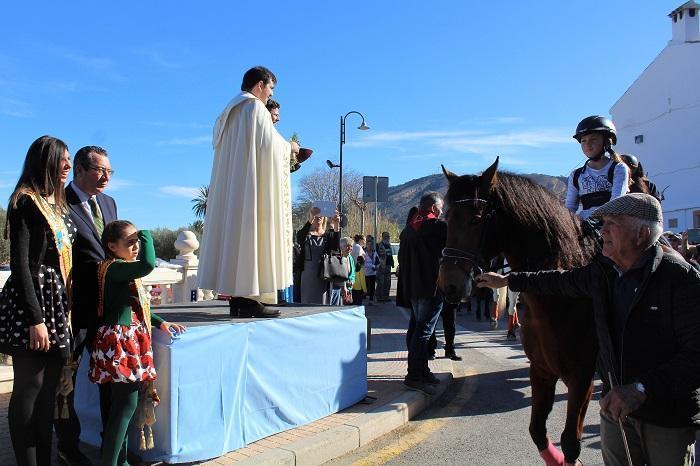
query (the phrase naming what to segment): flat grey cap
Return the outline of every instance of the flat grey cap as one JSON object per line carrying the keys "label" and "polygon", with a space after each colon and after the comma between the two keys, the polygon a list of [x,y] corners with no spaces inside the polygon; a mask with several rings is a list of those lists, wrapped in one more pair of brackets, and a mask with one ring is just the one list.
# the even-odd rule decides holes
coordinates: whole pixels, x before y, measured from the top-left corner
{"label": "flat grey cap", "polygon": [[640,193],[630,193],[611,200],[596,210],[592,214],[593,217],[600,217],[608,215],[627,215],[648,221],[662,222],[662,212],[660,203],[656,198],[648,194]]}

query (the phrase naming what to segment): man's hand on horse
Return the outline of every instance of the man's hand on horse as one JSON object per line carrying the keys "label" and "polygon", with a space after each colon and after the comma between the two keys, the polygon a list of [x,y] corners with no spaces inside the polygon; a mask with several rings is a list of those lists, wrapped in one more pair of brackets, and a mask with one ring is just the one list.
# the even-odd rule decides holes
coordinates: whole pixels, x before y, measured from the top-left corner
{"label": "man's hand on horse", "polygon": [[630,384],[613,387],[610,391],[600,402],[601,409],[616,422],[619,418],[623,419],[636,410],[643,404],[646,399],[646,395],[636,389],[633,384]]}
{"label": "man's hand on horse", "polygon": [[500,288],[508,286],[508,277],[503,275],[498,274],[493,272],[487,272],[479,275],[476,278],[477,287],[482,288],[486,287],[491,288]]}

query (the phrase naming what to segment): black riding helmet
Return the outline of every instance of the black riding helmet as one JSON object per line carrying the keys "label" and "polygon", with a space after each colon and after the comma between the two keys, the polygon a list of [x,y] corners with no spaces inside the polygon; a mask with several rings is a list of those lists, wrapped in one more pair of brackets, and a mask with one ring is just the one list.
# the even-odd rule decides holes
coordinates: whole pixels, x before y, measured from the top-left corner
{"label": "black riding helmet", "polygon": [[636,156],[629,154],[620,154],[619,156],[623,161],[630,169],[630,177],[640,176],[644,175],[643,174],[643,169],[639,161]]}
{"label": "black riding helmet", "polygon": [[589,116],[580,121],[577,126],[575,134],[573,138],[580,142],[581,137],[590,133],[601,133],[609,137],[612,141],[612,145],[615,145],[617,141],[616,128],[610,119],[602,116]]}
{"label": "black riding helmet", "polygon": [[637,169],[639,165],[639,163],[638,159],[634,155],[628,154],[619,154],[620,158],[633,170]]}

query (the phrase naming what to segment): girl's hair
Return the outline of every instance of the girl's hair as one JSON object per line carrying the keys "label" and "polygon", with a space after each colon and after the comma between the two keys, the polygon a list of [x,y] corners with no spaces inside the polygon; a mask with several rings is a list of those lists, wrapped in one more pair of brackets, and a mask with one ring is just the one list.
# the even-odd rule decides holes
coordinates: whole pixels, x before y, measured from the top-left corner
{"label": "girl's hair", "polygon": [[363,266],[364,266],[364,259],[362,256],[358,256],[356,260],[356,264],[355,271],[357,272],[361,271]]}
{"label": "girl's hair", "polygon": [[612,160],[617,162],[620,163],[625,163],[622,159],[609,143],[606,141],[605,149],[604,149],[609,155]]}
{"label": "girl's hair", "polygon": [[60,210],[65,212],[67,208],[63,183],[60,178],[60,172],[63,167],[63,157],[68,148],[64,142],[57,138],[45,135],[35,140],[29,147],[23,166],[22,172],[15,188],[10,197],[9,206],[15,208],[20,197],[29,192],[33,192],[44,197],[53,195],[55,204]]}
{"label": "girl's hair", "polygon": [[124,237],[124,231],[130,226],[136,228],[131,222],[124,220],[117,220],[109,223],[104,228],[101,238],[102,245],[108,257],[113,257],[113,256],[107,244],[117,242]]}

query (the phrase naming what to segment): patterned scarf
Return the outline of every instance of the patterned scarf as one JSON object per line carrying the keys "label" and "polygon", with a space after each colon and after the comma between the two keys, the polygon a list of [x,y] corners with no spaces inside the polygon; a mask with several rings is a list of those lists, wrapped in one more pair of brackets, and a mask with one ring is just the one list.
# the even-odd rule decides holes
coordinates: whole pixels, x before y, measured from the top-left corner
{"label": "patterned scarf", "polygon": [[67,227],[62,217],[53,206],[50,205],[46,199],[32,192],[26,192],[35,204],[46,220],[53,234],[56,248],[58,254],[62,278],[67,289],[70,290],[71,286],[70,280],[72,265],[72,245]]}
{"label": "patterned scarf", "polygon": [[[132,302],[135,301],[137,309],[135,310],[140,310],[149,335],[151,332],[151,318],[150,301],[140,278],[131,281],[129,285],[132,293]],[[98,292],[97,313],[98,317],[102,317],[104,313],[104,289],[107,270],[117,259],[109,258],[99,263],[97,268]]]}

